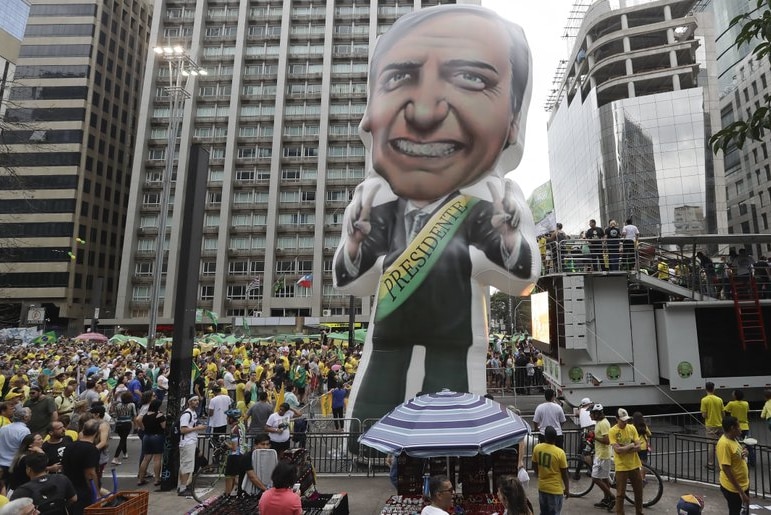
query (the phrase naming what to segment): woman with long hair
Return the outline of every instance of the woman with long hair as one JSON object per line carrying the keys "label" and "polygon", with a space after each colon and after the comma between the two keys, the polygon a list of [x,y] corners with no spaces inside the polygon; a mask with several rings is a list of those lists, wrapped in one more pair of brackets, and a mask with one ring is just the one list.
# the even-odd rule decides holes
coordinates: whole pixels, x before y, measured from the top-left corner
{"label": "woman with long hair", "polygon": [[533,515],[533,508],[525,493],[522,483],[515,476],[507,475],[499,478],[497,496],[505,508],[504,515]]}
{"label": "woman with long hair", "polygon": [[[647,464],[649,455],[651,431],[645,421],[641,412],[634,412],[632,416],[632,424],[637,431],[640,439],[640,448],[638,452],[638,455],[643,465]],[[644,468],[640,469],[643,480],[645,479],[646,474]]]}
{"label": "woman with long hair", "polygon": [[160,412],[161,400],[154,399],[149,404],[148,411],[142,418],[142,423],[144,430],[144,435],[142,439],[142,450],[143,456],[138,473],[138,486],[146,484],[146,476],[147,468],[152,460],[155,483],[155,487],[160,484],[160,475],[161,461],[165,438],[164,433],[166,425],[166,418],[164,414]]}
{"label": "woman with long hair", "polygon": [[115,431],[118,435],[120,439],[115,451],[112,464],[117,465],[123,464],[119,459],[120,454],[127,455],[127,438],[131,433],[134,426],[134,419],[137,414],[132,395],[129,391],[124,391],[116,402],[112,404],[111,414],[115,419]]}
{"label": "woman with long hair", "polygon": [[33,452],[38,452],[43,453],[42,447],[43,441],[42,437],[38,434],[28,434],[23,438],[19,448],[14,457],[9,468],[8,489],[15,489],[30,480],[26,472],[26,456]]}

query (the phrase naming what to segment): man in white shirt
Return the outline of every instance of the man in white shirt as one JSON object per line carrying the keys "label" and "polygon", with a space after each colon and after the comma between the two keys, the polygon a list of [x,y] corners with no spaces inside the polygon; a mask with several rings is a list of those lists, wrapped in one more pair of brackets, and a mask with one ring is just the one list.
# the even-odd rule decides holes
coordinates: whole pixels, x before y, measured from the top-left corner
{"label": "man in white shirt", "polygon": [[582,399],[579,407],[575,408],[574,414],[575,416],[575,423],[583,430],[591,429],[595,424],[594,420],[591,418],[590,411],[593,405],[591,399],[587,397]]}
{"label": "man in white shirt", "polygon": [[231,400],[235,401],[236,386],[235,371],[235,366],[231,364],[223,375],[224,384],[229,396],[230,396]]}
{"label": "man in white shirt", "polygon": [[293,417],[302,415],[299,411],[293,409],[285,402],[279,406],[278,412],[271,414],[266,424],[265,429],[269,436],[271,442],[270,447],[275,450],[280,460],[285,450],[289,450],[290,444],[290,437],[289,422]]}
{"label": "man in white shirt", "polygon": [[200,401],[197,396],[191,396],[187,402],[187,408],[180,416],[180,434],[179,452],[180,458],[178,491],[178,495],[183,496],[191,496],[192,493],[188,486],[188,480],[194,469],[198,435],[198,431],[202,431],[206,429],[206,425],[198,425],[197,409]]}
{"label": "man in white shirt", "polygon": [[448,515],[453,505],[453,487],[451,481],[445,476],[432,476],[429,480],[429,492],[431,504],[423,508],[420,515]]}
{"label": "man in white shirt", "polygon": [[[563,438],[562,425],[566,420],[562,406],[555,400],[556,394],[554,390],[549,388],[545,390],[544,394],[546,402],[539,404],[535,411],[533,419],[533,431],[538,432],[540,427],[544,428],[548,426],[554,427],[557,433],[555,444],[558,448],[563,448]],[[543,439],[543,434],[539,434],[539,444]]]}
{"label": "man in white shirt", "polygon": [[169,382],[167,376],[168,372],[168,368],[163,368],[159,374],[157,378],[156,399],[163,401],[168,390]]}
{"label": "man in white shirt", "polygon": [[226,411],[230,408],[231,402],[231,398],[220,389],[214,397],[209,402],[208,412],[209,416],[208,424],[214,434],[225,434],[227,427],[227,420]]}
{"label": "man in white shirt", "polygon": [[634,256],[635,248],[639,235],[639,230],[632,222],[632,218],[626,219],[626,224],[622,230],[622,245],[623,253],[622,266],[627,270],[631,270],[634,266]]}

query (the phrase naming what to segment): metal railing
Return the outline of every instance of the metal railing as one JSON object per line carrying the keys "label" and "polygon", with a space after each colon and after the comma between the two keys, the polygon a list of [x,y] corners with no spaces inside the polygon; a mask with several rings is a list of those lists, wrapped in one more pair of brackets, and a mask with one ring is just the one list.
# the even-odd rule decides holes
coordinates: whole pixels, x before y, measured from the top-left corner
{"label": "metal railing", "polygon": [[[364,475],[368,477],[387,476],[389,471],[385,454],[358,443],[359,436],[368,430],[378,419],[342,419],[343,428],[336,431],[333,418],[315,415],[308,419],[307,432],[291,435],[292,447],[305,447],[316,472],[320,474]],[[652,432],[647,464],[658,472],[667,481],[687,480],[708,484],[719,484],[719,467],[707,468],[708,453],[714,453],[714,441],[701,433],[701,424],[694,417],[697,413],[681,413],[646,417]],[[759,444],[754,447],[754,464],[749,468],[751,496],[771,499],[771,446]],[[582,430],[566,428],[563,432],[563,448],[568,455],[580,454],[583,444]],[[533,468],[530,460],[533,448],[538,442],[536,434],[525,439],[525,464],[528,469]],[[211,434],[199,435],[198,449],[206,459],[210,458],[211,447],[207,441]],[[529,424],[533,416],[522,416]]]}
{"label": "metal railing", "polygon": [[547,384],[543,374],[543,369],[538,367],[534,367],[532,375],[528,375],[527,367],[522,366],[508,367],[503,366],[494,368],[486,367],[486,383],[487,391],[493,395],[506,396],[528,395],[537,393],[541,393]]}

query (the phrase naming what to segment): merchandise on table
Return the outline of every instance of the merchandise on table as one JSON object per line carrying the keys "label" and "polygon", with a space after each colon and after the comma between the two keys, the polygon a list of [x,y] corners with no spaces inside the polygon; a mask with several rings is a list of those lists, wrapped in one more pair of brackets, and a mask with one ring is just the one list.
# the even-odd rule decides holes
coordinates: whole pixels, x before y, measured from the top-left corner
{"label": "merchandise on table", "polygon": [[[455,515],[492,515],[496,513],[503,513],[504,508],[495,495],[489,494],[479,494],[466,496],[456,495],[454,499],[454,504],[452,513]],[[430,503],[421,496],[414,496],[394,495],[389,498],[381,511],[381,515],[419,515],[422,509]]]}

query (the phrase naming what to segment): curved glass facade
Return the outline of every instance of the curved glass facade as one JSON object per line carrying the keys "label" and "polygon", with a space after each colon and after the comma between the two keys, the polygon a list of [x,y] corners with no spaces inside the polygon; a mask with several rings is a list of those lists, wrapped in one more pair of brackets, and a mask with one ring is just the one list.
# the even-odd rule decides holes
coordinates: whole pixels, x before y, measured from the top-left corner
{"label": "curved glass facade", "polygon": [[708,173],[707,121],[702,107],[705,101],[702,87],[614,101],[597,109],[594,93],[584,102],[562,103],[553,117],[549,130],[550,167],[557,218],[572,235],[588,228],[588,219],[595,218],[605,226],[613,218],[621,225],[630,215],[644,236],[714,233],[717,227],[712,181],[711,160]]}

